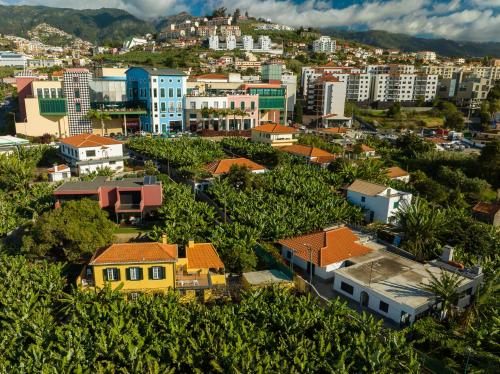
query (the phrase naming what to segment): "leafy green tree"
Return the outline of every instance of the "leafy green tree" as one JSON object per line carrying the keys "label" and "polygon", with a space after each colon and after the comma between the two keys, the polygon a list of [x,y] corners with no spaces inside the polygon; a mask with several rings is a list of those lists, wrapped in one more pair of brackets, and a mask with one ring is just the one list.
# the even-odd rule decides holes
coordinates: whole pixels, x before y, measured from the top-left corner
{"label": "leafy green tree", "polygon": [[247,166],[232,165],[229,171],[225,177],[230,185],[237,190],[245,190],[250,187],[253,179],[253,176],[251,171]]}
{"label": "leafy green tree", "polygon": [[401,103],[399,102],[394,102],[388,110],[387,112],[387,116],[393,118],[395,118],[401,115]]}
{"label": "leafy green tree", "polygon": [[478,159],[478,163],[480,170],[481,175],[486,179],[490,181],[495,188],[500,188],[500,141],[497,140],[489,142],[481,151],[481,154]]}
{"label": "leafy green tree", "polygon": [[101,126],[101,135],[103,136],[108,133],[107,132],[107,128],[105,126],[105,121],[109,121],[113,118],[107,113],[102,111],[96,110],[89,110],[86,115],[85,117],[90,120],[96,120],[100,122]]}
{"label": "leafy green tree", "polygon": [[464,116],[458,111],[454,111],[456,112],[450,112],[445,114],[445,121],[444,125],[446,128],[450,128],[458,131],[462,131],[465,127],[465,123]]}
{"label": "leafy green tree", "polygon": [[109,220],[107,212],[101,210],[97,202],[86,199],[78,201],[70,201],[63,203],[61,207],[44,213],[32,225],[24,234],[22,252],[42,257],[48,255],[59,257],[74,262],[85,261],[99,248],[109,244],[113,242],[115,224]]}
{"label": "leafy green tree", "polygon": [[144,163],[144,171],[146,175],[158,175],[159,173],[157,168],[155,164],[152,160],[146,160]]}
{"label": "leafy green tree", "polygon": [[441,210],[431,208],[429,204],[421,198],[417,198],[410,204],[405,204],[396,214],[396,226],[398,230],[403,236],[403,243],[402,247],[416,256],[418,260],[422,261],[433,257],[439,248],[438,236],[443,229],[446,221],[445,216]]}
{"label": "leafy green tree", "polygon": [[223,7],[220,7],[213,10],[212,15],[213,18],[224,17],[226,16],[227,8]]}
{"label": "leafy green tree", "polygon": [[422,284],[420,288],[435,295],[438,303],[441,303],[441,309],[440,319],[443,320],[447,318],[451,313],[454,306],[458,300],[458,287],[460,287],[462,280],[461,276],[455,273],[449,271],[441,270],[439,276],[427,270],[428,274],[431,279],[430,284]]}
{"label": "leafy green tree", "polygon": [[297,123],[302,124],[303,122],[303,105],[301,100],[297,100],[296,105],[295,103],[294,118],[294,122]]}
{"label": "leafy green tree", "polygon": [[403,155],[409,158],[416,158],[420,154],[431,151],[433,148],[433,144],[426,142],[415,134],[406,134],[399,137],[396,142],[396,146],[402,150]]}

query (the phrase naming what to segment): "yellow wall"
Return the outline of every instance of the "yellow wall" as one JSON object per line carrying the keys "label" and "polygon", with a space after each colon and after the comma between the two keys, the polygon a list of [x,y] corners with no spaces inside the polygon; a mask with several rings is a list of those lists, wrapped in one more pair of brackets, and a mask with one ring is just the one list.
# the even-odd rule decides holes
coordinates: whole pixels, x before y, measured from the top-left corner
{"label": "yellow wall", "polygon": [[[111,120],[105,121],[105,134],[109,134],[108,135],[112,133],[117,134],[119,133],[123,134],[123,117],[118,117],[120,118],[112,118]],[[92,126],[93,134],[100,135],[101,135],[102,130],[101,128],[101,124],[100,120],[97,120],[93,119],[92,122]]]}
{"label": "yellow wall", "polygon": [[38,98],[25,98],[25,104],[27,117],[27,121],[16,123],[16,134],[23,134],[29,136],[41,136],[45,134],[50,134],[59,137],[64,137],[69,136],[69,131],[68,116],[41,116],[39,110]]}
{"label": "yellow wall", "polygon": [[213,285],[225,285],[226,283],[226,279],[224,274],[212,274],[214,273],[210,274],[211,281]]}
{"label": "yellow wall", "polygon": [[[165,291],[169,288],[174,288],[174,279],[175,263],[156,263],[154,264],[138,264],[116,265],[93,266],[94,279],[96,287],[103,288],[105,284],[103,277],[103,270],[109,268],[118,268],[120,271],[120,281],[115,281],[109,282],[113,290],[122,283],[124,284],[122,291]],[[143,276],[143,280],[134,281],[126,279],[126,269],[130,267],[137,267],[142,268]],[[155,280],[149,279],[149,268],[155,266],[161,266],[165,267],[165,279]]]}

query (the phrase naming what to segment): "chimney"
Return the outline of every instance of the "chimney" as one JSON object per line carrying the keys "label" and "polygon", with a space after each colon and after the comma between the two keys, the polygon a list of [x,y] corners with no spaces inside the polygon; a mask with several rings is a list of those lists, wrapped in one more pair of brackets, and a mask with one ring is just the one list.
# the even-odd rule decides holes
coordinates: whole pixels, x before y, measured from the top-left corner
{"label": "chimney", "polygon": [[188,248],[194,248],[194,245],[195,243],[193,239],[190,239],[188,242]]}
{"label": "chimney", "polygon": [[454,248],[448,245],[445,245],[442,252],[441,259],[444,262],[448,263],[448,262],[453,260],[453,256]]}
{"label": "chimney", "polygon": [[168,244],[167,234],[166,236],[165,232],[162,236],[162,243],[164,244]]}
{"label": "chimney", "polygon": [[58,167],[57,163],[55,163],[53,164],[54,172],[57,172],[58,171]]}

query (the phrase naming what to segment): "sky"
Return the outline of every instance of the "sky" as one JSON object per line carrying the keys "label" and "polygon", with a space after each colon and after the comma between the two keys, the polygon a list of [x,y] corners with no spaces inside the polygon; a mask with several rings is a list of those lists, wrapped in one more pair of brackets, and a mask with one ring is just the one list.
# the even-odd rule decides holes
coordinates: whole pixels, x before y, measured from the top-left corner
{"label": "sky", "polygon": [[242,12],[248,11],[251,16],[269,18],[274,22],[295,26],[305,26],[322,27],[335,26],[357,30],[376,29],[427,37],[441,37],[457,40],[480,41],[493,41],[500,42],[500,0],[84,0],[0,0],[0,3],[22,5],[20,4],[78,8],[96,8],[107,7],[124,9],[142,19],[174,14],[184,11],[197,15],[210,14],[215,7],[224,6],[231,11],[239,7]]}

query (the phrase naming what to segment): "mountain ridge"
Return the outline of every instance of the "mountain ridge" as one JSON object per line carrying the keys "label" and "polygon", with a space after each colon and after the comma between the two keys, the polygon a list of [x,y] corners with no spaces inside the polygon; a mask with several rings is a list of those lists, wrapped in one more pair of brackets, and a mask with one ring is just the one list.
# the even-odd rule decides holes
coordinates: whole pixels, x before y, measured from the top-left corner
{"label": "mountain ridge", "polygon": [[[57,8],[45,6],[15,5],[0,5],[0,34],[10,34],[24,37],[28,37],[28,32],[41,23],[46,23],[74,36],[93,43],[122,42],[129,37],[158,32],[173,22],[178,22],[195,17],[187,12],[145,20],[140,19],[124,10],[112,8],[88,9]],[[381,30],[355,31],[350,31],[332,27],[319,29],[324,34],[387,49],[396,49],[407,52],[414,52],[422,50],[428,50],[433,51],[440,55],[450,57],[480,57],[489,56],[500,57],[500,42],[478,42],[458,41],[446,39],[430,39],[403,34],[393,33]]]}

